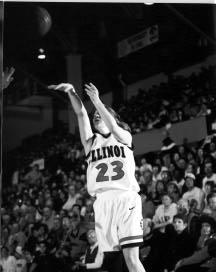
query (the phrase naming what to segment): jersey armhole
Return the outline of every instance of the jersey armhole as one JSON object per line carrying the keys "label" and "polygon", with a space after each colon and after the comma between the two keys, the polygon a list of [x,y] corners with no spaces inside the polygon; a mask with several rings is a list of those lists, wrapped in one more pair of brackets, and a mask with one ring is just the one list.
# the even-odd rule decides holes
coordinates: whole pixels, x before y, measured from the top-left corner
{"label": "jersey armhole", "polygon": [[134,145],[132,141],[131,146],[128,145],[118,140],[117,139],[118,142],[124,145],[130,149],[132,151],[134,151]]}
{"label": "jersey armhole", "polygon": [[[91,148],[97,136],[95,133],[89,141],[91,141]],[[89,151],[87,155],[85,157],[86,160],[89,158],[90,154],[91,151]]]}

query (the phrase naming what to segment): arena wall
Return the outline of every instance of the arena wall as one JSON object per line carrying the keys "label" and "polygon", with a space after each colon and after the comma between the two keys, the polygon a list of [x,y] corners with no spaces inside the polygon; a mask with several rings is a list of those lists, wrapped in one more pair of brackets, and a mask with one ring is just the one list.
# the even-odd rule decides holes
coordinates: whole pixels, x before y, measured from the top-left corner
{"label": "arena wall", "polygon": [[[205,138],[207,134],[206,119],[205,117],[200,117],[191,120],[175,124],[173,124],[170,130],[170,136],[177,145],[181,145],[186,137],[189,144],[201,140]],[[154,129],[156,130],[147,131],[134,135],[133,142],[135,147],[134,151],[135,155],[139,155],[147,153],[153,151],[157,151],[161,150],[162,146],[162,141],[164,137],[163,133],[164,129]]]}
{"label": "arena wall", "polygon": [[52,128],[53,124],[53,114],[52,107],[47,105],[51,102],[50,98],[43,97],[43,100],[46,105],[45,107],[41,102],[40,106],[32,106],[23,105],[15,106],[7,106],[7,108],[4,112],[3,124],[2,135],[3,140],[2,145],[3,151],[7,151],[15,148],[20,145],[23,139],[29,136],[42,133],[45,129]]}

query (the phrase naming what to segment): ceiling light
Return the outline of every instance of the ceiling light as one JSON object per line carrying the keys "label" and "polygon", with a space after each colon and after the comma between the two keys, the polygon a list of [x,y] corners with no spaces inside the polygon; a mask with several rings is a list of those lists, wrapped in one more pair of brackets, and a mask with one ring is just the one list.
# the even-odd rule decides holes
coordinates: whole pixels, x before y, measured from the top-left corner
{"label": "ceiling light", "polygon": [[46,55],[44,54],[40,54],[39,56],[38,54],[38,59],[45,59],[46,57]]}
{"label": "ceiling light", "polygon": [[38,59],[42,59],[41,60],[46,58],[45,52],[43,48],[41,48],[37,51],[39,51],[38,55]]}

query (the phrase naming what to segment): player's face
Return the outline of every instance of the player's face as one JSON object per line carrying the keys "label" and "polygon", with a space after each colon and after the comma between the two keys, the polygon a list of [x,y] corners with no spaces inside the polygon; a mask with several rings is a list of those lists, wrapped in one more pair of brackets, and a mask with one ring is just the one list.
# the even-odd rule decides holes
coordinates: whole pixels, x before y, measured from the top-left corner
{"label": "player's face", "polygon": [[100,131],[102,127],[105,127],[106,126],[99,113],[97,112],[99,111],[95,111],[94,115],[93,116],[93,122],[95,129]]}

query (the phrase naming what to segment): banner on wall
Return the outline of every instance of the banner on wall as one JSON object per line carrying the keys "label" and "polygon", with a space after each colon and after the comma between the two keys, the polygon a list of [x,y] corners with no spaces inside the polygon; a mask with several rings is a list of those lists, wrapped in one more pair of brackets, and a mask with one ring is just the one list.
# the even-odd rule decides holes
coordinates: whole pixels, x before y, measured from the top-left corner
{"label": "banner on wall", "polygon": [[117,46],[118,50],[118,58],[121,58],[131,53],[139,50],[158,41],[159,40],[159,36],[158,25],[154,25],[130,37],[119,42],[118,42]]}

